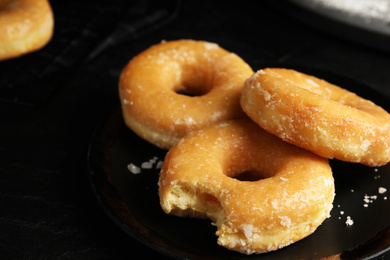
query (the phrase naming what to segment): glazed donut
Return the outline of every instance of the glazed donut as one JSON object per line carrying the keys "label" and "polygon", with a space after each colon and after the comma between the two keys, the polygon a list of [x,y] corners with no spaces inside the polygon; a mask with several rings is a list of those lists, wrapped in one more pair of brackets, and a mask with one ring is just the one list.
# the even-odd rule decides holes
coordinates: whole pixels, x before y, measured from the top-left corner
{"label": "glazed donut", "polygon": [[0,0],[0,60],[12,58],[37,50],[44,46],[51,38],[53,33],[54,21],[53,15],[50,4],[47,0]]}
{"label": "glazed donut", "polygon": [[242,90],[241,105],[246,114],[267,131],[290,143],[309,150],[319,155],[330,159],[334,158],[345,161],[359,163],[370,166],[380,166],[386,164],[390,159],[390,116],[385,110],[371,102],[356,95],[344,89],[320,79],[292,70],[287,69],[267,68],[257,72],[247,80]]}
{"label": "glazed donut", "polygon": [[123,115],[126,125],[142,138],[163,149],[168,149],[187,133],[200,128],[222,120],[239,118],[245,115],[240,106],[240,93],[245,80],[253,74],[253,70],[237,55],[229,52],[213,43],[201,41],[185,40],[177,40],[157,44],[144,51],[131,60],[121,73],[119,83],[119,92]]}
{"label": "glazed donut", "polygon": [[217,227],[218,244],[231,250],[247,254],[268,252],[282,248],[311,234],[328,216],[333,205],[334,193],[334,182],[330,166],[327,159],[290,144],[265,131],[248,118],[217,123],[208,127],[192,132],[179,141],[167,154],[162,167],[159,180],[159,194],[161,207],[167,213],[179,216],[185,216],[211,219]]}

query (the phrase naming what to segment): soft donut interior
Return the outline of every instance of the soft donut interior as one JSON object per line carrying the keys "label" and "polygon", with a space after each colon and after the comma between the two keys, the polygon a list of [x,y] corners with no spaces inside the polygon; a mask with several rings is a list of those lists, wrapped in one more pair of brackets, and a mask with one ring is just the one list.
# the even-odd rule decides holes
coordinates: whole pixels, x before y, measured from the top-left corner
{"label": "soft donut interior", "polygon": [[176,205],[171,209],[171,214],[179,216],[183,216],[199,218],[209,219],[213,221],[214,223],[218,222],[218,219],[224,218],[224,211],[222,206],[219,200],[215,196],[210,193],[199,187],[195,187],[192,185],[188,185],[188,183],[182,183],[175,186],[170,192],[169,201],[174,202],[172,205]]}

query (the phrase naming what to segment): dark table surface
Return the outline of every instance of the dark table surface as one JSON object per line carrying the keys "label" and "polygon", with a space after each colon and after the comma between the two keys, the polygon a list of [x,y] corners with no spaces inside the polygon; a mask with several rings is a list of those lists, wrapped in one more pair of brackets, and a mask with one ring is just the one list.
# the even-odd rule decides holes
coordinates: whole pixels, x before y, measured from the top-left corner
{"label": "dark table surface", "polygon": [[[122,69],[133,56],[151,45],[161,41],[187,38],[214,42],[242,57],[256,70],[267,66],[308,67],[358,79],[390,98],[390,53],[385,49],[349,38],[321,27],[322,23],[315,24],[297,18],[293,9],[286,10],[266,2],[253,6],[254,1],[160,1],[158,5],[152,1],[134,1],[130,5],[131,15],[155,17],[147,10],[164,10],[161,14],[162,19],[146,25],[132,21],[138,31],[126,37],[115,45],[101,52],[93,59],[85,60],[100,41],[96,40],[86,47],[75,44],[81,52],[78,58],[52,73],[46,72],[38,79],[26,80],[16,96],[6,96],[0,103],[0,259],[155,259],[158,254],[127,235],[107,217],[97,202],[90,188],[86,164],[87,150],[92,134],[98,123],[118,105],[118,76]],[[114,13],[101,20],[100,38],[104,39],[116,25],[116,13],[124,12],[127,2],[118,0],[107,3],[100,1],[84,1],[94,6],[89,8],[101,16]],[[72,13],[77,6],[76,1],[52,1],[55,16],[66,11],[69,19],[57,20],[55,36],[56,40],[71,30],[77,31],[84,35],[92,32],[72,24]],[[44,49],[37,53],[0,64],[0,66],[15,66],[45,51]]]}

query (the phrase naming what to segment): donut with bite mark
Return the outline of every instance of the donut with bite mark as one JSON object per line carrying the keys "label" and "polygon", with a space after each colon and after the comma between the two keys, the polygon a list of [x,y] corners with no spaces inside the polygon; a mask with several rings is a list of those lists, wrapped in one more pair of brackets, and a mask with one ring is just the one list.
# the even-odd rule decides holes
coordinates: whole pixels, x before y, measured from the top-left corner
{"label": "donut with bite mark", "polygon": [[267,132],[248,118],[217,123],[205,128],[191,132],[170,149],[164,161],[159,178],[159,194],[161,207],[168,214],[184,217],[209,218],[217,228],[218,244],[228,249],[245,254],[258,254],[280,249],[306,237],[314,232],[319,225],[328,217],[333,205],[334,195],[334,182],[331,169],[327,159],[316,155],[309,151],[290,144]]}

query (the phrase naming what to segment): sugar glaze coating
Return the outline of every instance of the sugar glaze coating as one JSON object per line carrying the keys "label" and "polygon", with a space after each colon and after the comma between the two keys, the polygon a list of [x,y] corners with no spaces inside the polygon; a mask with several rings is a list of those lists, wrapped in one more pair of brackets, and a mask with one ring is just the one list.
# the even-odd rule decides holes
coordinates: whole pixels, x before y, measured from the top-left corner
{"label": "sugar glaze coating", "polygon": [[334,158],[349,162],[361,163],[370,166],[380,166],[386,164],[390,159],[390,116],[385,110],[368,100],[364,99],[345,89],[315,77],[289,69],[267,68],[257,72],[247,80],[242,91],[241,100],[241,105],[246,114],[264,129],[288,142],[311,151],[319,155],[330,159]]}
{"label": "sugar glaze coating", "polygon": [[[297,241],[313,233],[320,224],[328,217],[333,205],[334,193],[334,182],[331,169],[327,160],[308,151],[287,143],[263,130],[250,119],[223,122],[192,132],[179,141],[168,153],[163,164],[159,181],[159,193],[161,206],[166,213],[175,215],[210,219],[217,227],[218,245],[246,254],[263,253],[279,249]],[[240,180],[240,175],[248,175],[251,181]]]}
{"label": "sugar glaze coating", "polygon": [[219,121],[245,116],[240,106],[240,93],[245,80],[252,75],[253,71],[248,64],[235,54],[227,51],[214,43],[190,40],[176,40],[157,44],[149,48],[133,58],[121,73],[119,85],[120,100],[122,105],[123,116],[128,127],[145,140],[161,148],[168,149],[187,133]]}

